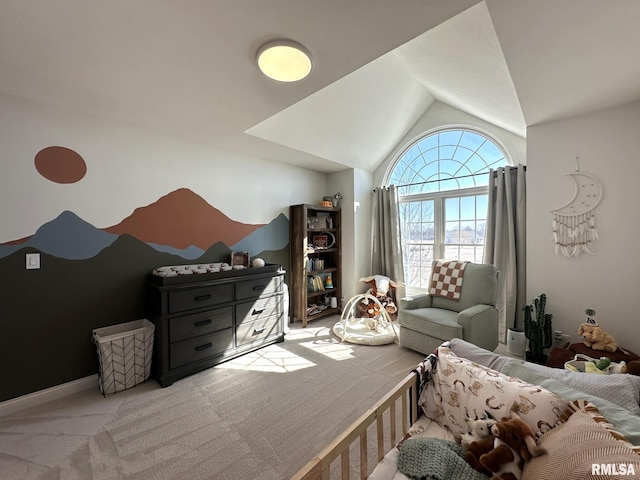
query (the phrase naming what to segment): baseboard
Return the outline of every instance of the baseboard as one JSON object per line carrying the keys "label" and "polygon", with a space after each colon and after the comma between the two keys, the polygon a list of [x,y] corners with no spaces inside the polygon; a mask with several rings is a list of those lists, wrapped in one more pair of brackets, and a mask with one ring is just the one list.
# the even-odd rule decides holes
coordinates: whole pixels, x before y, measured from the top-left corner
{"label": "baseboard", "polygon": [[18,411],[22,410],[65,397],[72,394],[92,388],[98,388],[98,375],[96,374],[69,382],[5,401],[0,403],[0,417],[12,414]]}

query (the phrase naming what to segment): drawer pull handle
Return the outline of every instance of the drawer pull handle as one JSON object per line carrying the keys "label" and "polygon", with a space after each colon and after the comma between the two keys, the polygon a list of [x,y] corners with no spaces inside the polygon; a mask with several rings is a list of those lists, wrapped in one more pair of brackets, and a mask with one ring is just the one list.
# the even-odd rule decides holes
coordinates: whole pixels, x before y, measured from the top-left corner
{"label": "drawer pull handle", "polygon": [[199,301],[207,300],[211,298],[213,296],[210,294],[206,294],[204,295],[196,296],[194,299],[194,300]]}
{"label": "drawer pull handle", "polygon": [[266,285],[257,285],[253,287],[254,292],[255,291],[262,290],[266,288]]}
{"label": "drawer pull handle", "polygon": [[252,315],[258,315],[262,314],[265,310],[264,308],[259,310],[255,309],[253,310]]}
{"label": "drawer pull handle", "polygon": [[208,343],[195,347],[196,352],[197,351],[200,351],[208,349],[212,347],[212,343]]}
{"label": "drawer pull handle", "polygon": [[209,318],[209,319],[202,320],[195,323],[196,328],[197,327],[200,327],[206,325],[208,325],[212,323],[212,319]]}
{"label": "drawer pull handle", "polygon": [[264,327],[260,329],[254,329],[253,332],[253,336],[259,335],[263,333],[264,332],[266,328]]}

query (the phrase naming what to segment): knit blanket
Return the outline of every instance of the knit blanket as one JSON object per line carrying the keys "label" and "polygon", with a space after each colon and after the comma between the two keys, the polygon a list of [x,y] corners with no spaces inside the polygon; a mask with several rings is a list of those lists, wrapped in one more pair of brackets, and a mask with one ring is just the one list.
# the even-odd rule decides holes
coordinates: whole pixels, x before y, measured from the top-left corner
{"label": "knit blanket", "polygon": [[423,437],[414,437],[406,440],[400,448],[400,453],[398,459],[398,470],[405,475],[413,479],[426,480],[488,480],[487,476],[471,467],[464,458],[464,452],[462,447],[454,442],[437,438]]}
{"label": "knit blanket", "polygon": [[438,260],[434,262],[431,279],[429,294],[433,296],[441,296],[455,301],[460,300],[465,267],[470,262],[458,261],[452,261]]}

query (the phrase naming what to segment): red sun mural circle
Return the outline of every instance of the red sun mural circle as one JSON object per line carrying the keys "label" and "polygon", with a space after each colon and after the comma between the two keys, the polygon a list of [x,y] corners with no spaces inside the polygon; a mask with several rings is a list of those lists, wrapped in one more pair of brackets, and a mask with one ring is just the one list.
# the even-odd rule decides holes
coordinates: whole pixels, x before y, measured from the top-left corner
{"label": "red sun mural circle", "polygon": [[59,146],[51,146],[43,149],[36,154],[34,160],[35,166],[40,175],[49,180],[58,183],[64,184],[75,183],[79,181],[85,176],[87,169],[84,159],[76,152],[68,148]]}

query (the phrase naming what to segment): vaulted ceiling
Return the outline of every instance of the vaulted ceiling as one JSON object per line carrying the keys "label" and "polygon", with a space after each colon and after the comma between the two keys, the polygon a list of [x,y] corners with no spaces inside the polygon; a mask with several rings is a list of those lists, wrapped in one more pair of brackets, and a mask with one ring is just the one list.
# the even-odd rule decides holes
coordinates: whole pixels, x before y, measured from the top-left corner
{"label": "vaulted ceiling", "polygon": [[[640,99],[640,63],[636,59],[640,43],[640,0],[537,0],[533,2],[506,0],[322,0],[236,0],[108,0],[0,0],[0,93],[150,129],[199,144],[327,172],[353,167],[373,171],[435,100],[442,102],[524,137],[530,126]],[[295,84],[281,84],[264,77],[255,67],[255,53],[263,43],[280,38],[296,40],[310,51],[315,65],[310,76]]]}

